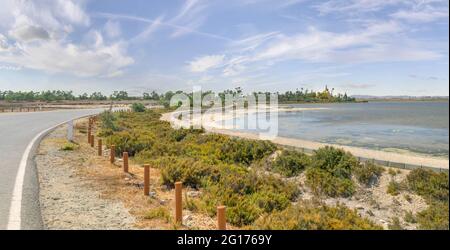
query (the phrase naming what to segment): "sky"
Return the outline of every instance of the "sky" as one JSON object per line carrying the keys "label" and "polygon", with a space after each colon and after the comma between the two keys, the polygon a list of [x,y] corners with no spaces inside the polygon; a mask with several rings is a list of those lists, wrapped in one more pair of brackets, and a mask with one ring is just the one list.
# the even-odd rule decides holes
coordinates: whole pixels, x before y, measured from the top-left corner
{"label": "sky", "polygon": [[215,91],[240,87],[246,91],[281,91],[303,89],[321,90],[327,85],[336,91],[353,95],[449,95],[449,0],[443,0],[250,0],[0,0],[0,90],[42,90],[51,89],[72,90],[76,93],[101,91],[107,94],[115,90],[127,90],[132,96],[152,91],[183,90],[189,91],[195,86]]}

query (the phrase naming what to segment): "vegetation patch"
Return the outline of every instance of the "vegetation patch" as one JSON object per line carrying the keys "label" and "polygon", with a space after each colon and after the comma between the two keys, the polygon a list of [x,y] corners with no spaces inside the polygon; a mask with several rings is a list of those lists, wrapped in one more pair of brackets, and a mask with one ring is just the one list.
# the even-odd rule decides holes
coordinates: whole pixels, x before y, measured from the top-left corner
{"label": "vegetation patch", "polygon": [[407,182],[409,189],[420,195],[426,199],[430,202],[444,202],[448,203],[449,199],[449,184],[448,173],[437,173],[430,170],[419,169],[415,169],[408,174],[407,178]]}
{"label": "vegetation patch", "polygon": [[172,220],[171,219],[170,213],[168,209],[164,207],[157,207],[147,212],[147,214],[143,217],[146,219],[159,219],[163,220],[167,223],[168,223]]}
{"label": "vegetation patch", "polygon": [[146,108],[144,104],[140,103],[133,103],[131,107],[132,111],[135,112],[145,112]]}
{"label": "vegetation patch", "polygon": [[60,150],[65,151],[71,151],[75,150],[79,148],[79,145],[76,144],[71,142],[67,142],[65,143],[61,146]]}
{"label": "vegetation patch", "polygon": [[275,160],[273,164],[273,171],[282,174],[283,176],[290,177],[296,176],[306,169],[311,163],[311,158],[307,155],[303,153],[291,150],[284,150]]}
{"label": "vegetation patch", "polygon": [[372,186],[372,185],[377,183],[379,178],[382,174],[384,172],[384,168],[375,164],[371,162],[367,162],[364,164],[360,164],[355,167],[353,172],[355,176],[359,182],[360,183],[366,186]]}
{"label": "vegetation patch", "polygon": [[431,170],[419,169],[415,169],[408,174],[406,181],[408,188],[412,191],[423,197],[429,205],[427,209],[418,213],[416,217],[420,229],[428,229],[449,230],[449,184],[448,173],[437,173]]}
{"label": "vegetation patch", "polygon": [[401,183],[393,180],[389,182],[387,189],[387,193],[393,196],[395,196],[399,195],[401,191],[405,189],[403,184]]}
{"label": "vegetation patch", "polygon": [[296,205],[291,206],[285,210],[267,215],[257,220],[252,228],[253,229],[278,230],[381,230],[382,228],[369,220],[361,217],[357,212],[348,208],[343,205],[339,204],[335,206],[327,206],[319,203],[309,202],[301,202]]}
{"label": "vegetation patch", "polygon": [[314,193],[327,195],[333,197],[341,196],[344,197],[349,197],[354,193],[355,187],[351,178],[352,176],[352,172],[355,168],[359,167],[359,163],[356,158],[349,153],[342,150],[327,146],[316,150],[312,158],[311,167],[307,169],[306,176],[307,180],[306,181],[307,185],[312,189]]}

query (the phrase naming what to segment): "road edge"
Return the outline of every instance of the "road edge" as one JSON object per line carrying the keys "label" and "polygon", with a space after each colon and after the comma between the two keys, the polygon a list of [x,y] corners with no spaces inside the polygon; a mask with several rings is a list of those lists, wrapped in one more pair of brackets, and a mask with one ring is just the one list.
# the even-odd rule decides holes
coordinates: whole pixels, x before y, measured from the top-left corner
{"label": "road edge", "polygon": [[[23,197],[24,183],[27,167],[28,169],[31,161],[34,168],[35,168],[34,159],[38,144],[42,141],[42,139],[57,128],[71,121],[88,117],[95,114],[90,114],[73,118],[46,129],[38,133],[30,142],[27,146],[22,156],[16,176],[11,201],[8,218],[7,230],[22,230],[22,203]],[[37,186],[36,192],[39,193],[39,186]],[[37,200],[37,204],[39,207],[39,200]],[[35,169],[37,178],[37,169]],[[38,212],[40,216],[40,208]]]}

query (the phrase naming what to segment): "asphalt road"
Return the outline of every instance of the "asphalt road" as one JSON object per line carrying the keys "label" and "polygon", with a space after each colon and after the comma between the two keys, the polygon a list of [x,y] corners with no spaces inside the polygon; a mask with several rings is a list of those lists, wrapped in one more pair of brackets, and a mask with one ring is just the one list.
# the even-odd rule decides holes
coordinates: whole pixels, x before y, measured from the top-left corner
{"label": "asphalt road", "polygon": [[[16,178],[21,160],[27,147],[30,143],[38,134],[47,129],[54,126],[72,119],[87,115],[98,113],[102,111],[101,109],[67,110],[30,113],[0,113],[0,230],[7,229],[9,218],[11,204]],[[36,147],[40,140],[38,140],[30,152],[30,156],[27,161],[22,191],[22,197],[20,215],[20,229],[43,229],[39,205],[39,185],[33,159]]]}

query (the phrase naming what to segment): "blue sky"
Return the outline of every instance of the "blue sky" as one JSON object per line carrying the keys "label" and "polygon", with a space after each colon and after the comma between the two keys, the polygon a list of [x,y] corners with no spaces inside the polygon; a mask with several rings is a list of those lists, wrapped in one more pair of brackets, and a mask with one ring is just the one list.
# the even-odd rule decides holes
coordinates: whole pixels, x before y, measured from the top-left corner
{"label": "blue sky", "polygon": [[77,93],[97,91],[108,93],[114,90],[126,90],[136,95],[149,91],[190,90],[197,84],[204,89],[221,90],[240,86],[247,91],[283,91],[304,88],[319,90],[326,84],[341,92],[352,94],[391,95],[448,95],[449,89],[449,0],[343,0],[339,1],[293,0],[110,0],[0,0],[0,89],[25,90],[60,89],[73,90]]}

